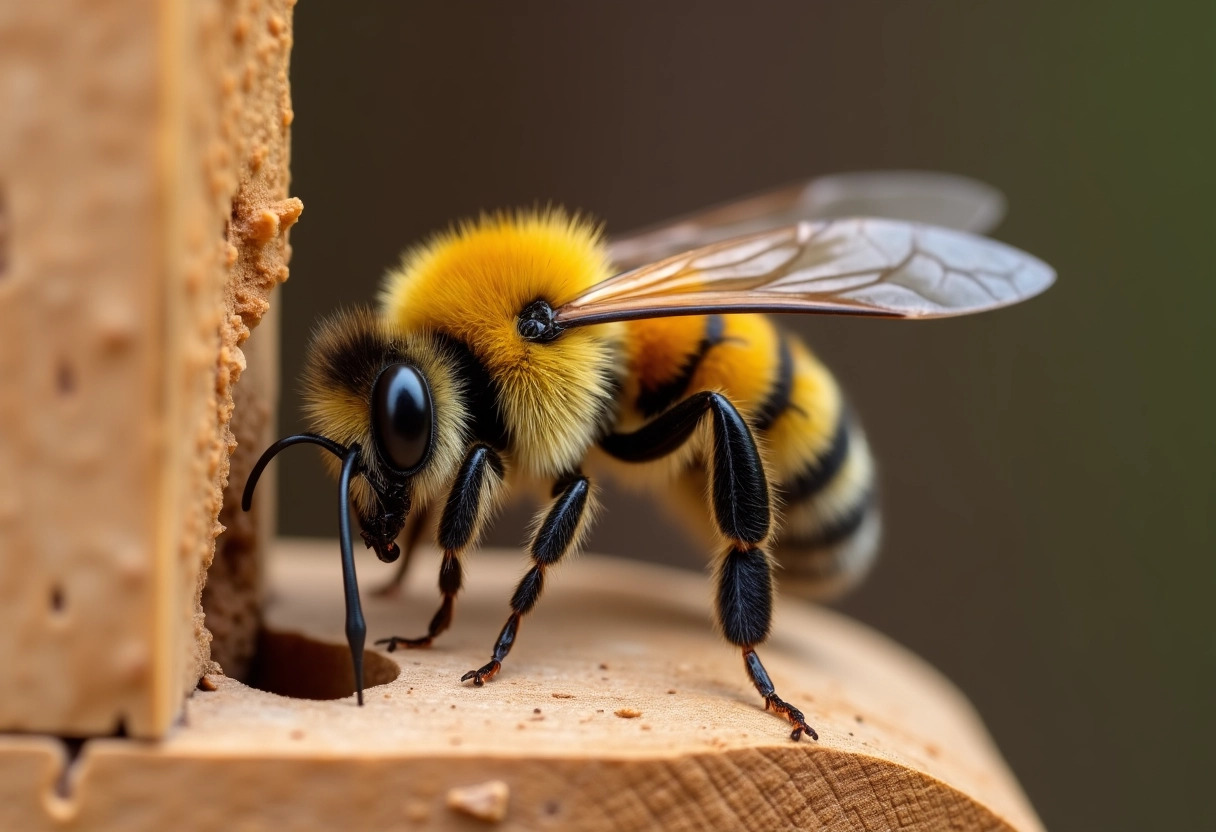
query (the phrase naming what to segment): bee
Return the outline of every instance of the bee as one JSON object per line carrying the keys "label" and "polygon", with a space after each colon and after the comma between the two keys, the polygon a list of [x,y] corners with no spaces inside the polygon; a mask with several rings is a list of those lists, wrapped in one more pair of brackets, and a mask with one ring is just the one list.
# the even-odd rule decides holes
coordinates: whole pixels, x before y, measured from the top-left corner
{"label": "bee", "polygon": [[[378,311],[343,311],[320,324],[309,349],[304,379],[307,413],[316,432],[285,437],[268,448],[250,474],[242,504],[248,509],[260,472],[282,448],[309,442],[326,450],[339,482],[339,530],[349,643],[360,705],[365,632],[349,532],[352,502],[364,542],[385,563],[407,557],[434,512],[441,602],[424,636],[380,639],[387,649],[427,646],[450,625],[468,553],[508,493],[527,483],[545,484],[551,496],[532,524],[529,567],[510,598],[510,612],[486,663],[460,679],[479,687],[498,674],[545,585],[547,571],[579,548],[597,508],[595,481],[602,474],[635,482],[685,509],[693,507],[715,535],[716,614],[722,633],[737,650],[766,708],[790,721],[792,739],[818,738],[800,710],[780,697],[757,652],[769,634],[777,564],[787,586],[812,597],[838,593],[856,581],[875,559],[880,531],[874,467],[863,430],[831,373],[799,339],[777,327],[765,313],[809,313],[911,319],[969,314],[1017,303],[1044,290],[1055,280],[1052,268],[1027,253],[973,233],[994,224],[1004,208],[999,194],[977,183],[943,175],[911,173],[830,177],[711,210],[608,244],[594,223],[556,209],[482,215],[411,249],[384,281]],[[933,217],[954,229],[880,218],[823,219],[828,215],[876,208],[881,212]]]}

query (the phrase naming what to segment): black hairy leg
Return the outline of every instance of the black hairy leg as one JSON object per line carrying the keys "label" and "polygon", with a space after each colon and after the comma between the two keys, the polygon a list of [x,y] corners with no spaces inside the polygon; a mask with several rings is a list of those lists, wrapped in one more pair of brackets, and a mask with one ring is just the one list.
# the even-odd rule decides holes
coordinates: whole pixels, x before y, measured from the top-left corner
{"label": "black hairy leg", "polygon": [[558,482],[554,488],[555,498],[536,532],[530,548],[532,566],[519,582],[510,602],[511,613],[495,644],[490,661],[477,670],[472,670],[462,676],[461,681],[472,681],[475,686],[481,686],[496,675],[515,642],[522,617],[534,607],[542,592],[546,568],[558,562],[578,544],[583,529],[585,512],[591,495],[589,480],[580,474],[575,474]]}
{"label": "black hairy leg", "polygon": [[806,722],[801,711],[780,698],[753,646],[767,639],[771,623],[772,593],[771,564],[765,552],[758,548],[732,544],[719,566],[716,605],[718,617],[726,638],[742,649],[745,666],[752,682],[765,701],[765,709],[786,717],[794,727],[790,738],[797,742],[804,733],[817,741],[818,735]]}
{"label": "black hairy leg", "polygon": [[599,444],[610,455],[627,462],[648,462],[664,457],[678,450],[693,434],[705,415],[710,414],[713,421],[711,460],[711,495],[714,520],[727,538],[746,544],[758,544],[768,536],[771,521],[769,489],[760,456],[747,423],[726,396],[715,392],[700,392],[685,399],[634,432],[627,434],[609,434]]}
{"label": "black hairy leg", "polygon": [[765,708],[786,717],[795,726],[790,738],[796,741],[804,734],[817,738],[800,711],[779,698],[754,648],[767,638],[771,626],[773,585],[770,559],[761,547],[769,535],[772,511],[770,493],[762,462],[750,428],[729,399],[718,392],[701,392],[688,397],[631,434],[610,434],[600,444],[608,454],[628,462],[647,462],[677,451],[693,434],[706,413],[712,418],[712,442],[710,450],[711,506],[714,521],[729,544],[717,570],[716,611],[724,636],[742,649],[749,677],[765,700]]}
{"label": "black hairy leg", "polygon": [[400,593],[401,587],[408,572],[414,551],[426,531],[430,512],[428,507],[416,507],[407,518],[403,534],[400,558],[393,576],[383,585],[372,591],[373,596],[383,598],[396,598]]}
{"label": "black hairy leg", "polygon": [[385,645],[390,653],[399,647],[414,648],[430,646],[435,638],[450,627],[455,599],[462,585],[461,554],[476,543],[476,537],[491,507],[492,493],[502,480],[504,469],[500,456],[487,445],[479,443],[470,448],[450,490],[438,525],[437,541],[443,553],[438,582],[442,598],[441,605],[432,618],[426,634],[416,638],[391,637],[377,640],[376,645]]}

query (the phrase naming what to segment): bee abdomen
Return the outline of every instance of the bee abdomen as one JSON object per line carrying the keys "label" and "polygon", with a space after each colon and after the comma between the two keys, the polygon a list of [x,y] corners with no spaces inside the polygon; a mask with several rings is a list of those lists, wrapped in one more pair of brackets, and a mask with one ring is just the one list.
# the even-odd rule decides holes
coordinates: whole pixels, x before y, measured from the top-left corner
{"label": "bee abdomen", "polygon": [[806,597],[825,598],[839,595],[862,579],[876,557],[881,523],[877,504],[873,463],[865,435],[830,373],[799,343],[784,335],[780,340],[769,392],[752,417],[756,431],[767,438],[768,452],[775,468],[773,490],[781,511],[781,529],[774,543],[774,554],[782,567],[781,588]]}
{"label": "bee abdomen", "polygon": [[686,353],[679,369],[671,378],[651,386],[641,386],[633,406],[646,418],[652,418],[678,402],[688,393],[690,384],[702,362],[714,347],[723,342],[725,326],[722,316],[715,314],[704,317],[704,329],[699,342],[694,348]]}

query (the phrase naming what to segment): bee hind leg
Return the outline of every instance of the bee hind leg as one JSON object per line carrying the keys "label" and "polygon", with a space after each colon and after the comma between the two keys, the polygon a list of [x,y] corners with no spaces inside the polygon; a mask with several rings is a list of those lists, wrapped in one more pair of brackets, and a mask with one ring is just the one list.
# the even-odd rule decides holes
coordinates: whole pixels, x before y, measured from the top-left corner
{"label": "bee hind leg", "polygon": [[797,741],[805,734],[816,740],[818,735],[806,722],[802,712],[779,697],[754,648],[767,638],[771,625],[773,586],[771,560],[762,546],[769,536],[771,525],[771,499],[763,465],[751,431],[730,400],[720,393],[704,391],[690,396],[631,434],[612,434],[600,442],[607,453],[625,461],[642,462],[656,459],[678,449],[693,433],[704,414],[711,414],[713,434],[711,445],[711,513],[720,532],[731,543],[718,565],[716,608],[723,634],[731,643],[741,648],[749,677],[765,701],[765,708],[786,717],[794,727],[790,738]]}
{"label": "bee hind leg", "polygon": [[504,468],[499,455],[487,445],[477,444],[468,451],[449,494],[439,522],[437,539],[443,553],[438,582],[442,598],[441,605],[433,617],[424,636],[412,638],[394,636],[377,640],[376,644],[385,646],[390,653],[399,647],[412,648],[429,647],[435,638],[451,625],[455,598],[462,586],[463,573],[460,558],[461,554],[476,543],[477,536],[492,507],[495,493],[501,488]]}
{"label": "bee hind leg", "polygon": [[798,741],[804,733],[814,740],[818,740],[818,733],[806,723],[802,712],[777,696],[773,685],[758,656],[751,647],[743,647],[743,656],[746,669],[754,685],[765,701],[765,709],[786,717],[794,727],[790,737],[794,741]]}
{"label": "bee hind leg", "polygon": [[490,661],[477,670],[472,670],[462,676],[461,681],[470,681],[478,688],[498,674],[504,660],[515,642],[522,617],[532,610],[542,593],[545,570],[578,546],[584,531],[588,514],[587,507],[592,497],[590,481],[578,472],[555,484],[555,499],[536,531],[530,550],[533,565],[519,582],[510,602],[512,611],[495,644]]}

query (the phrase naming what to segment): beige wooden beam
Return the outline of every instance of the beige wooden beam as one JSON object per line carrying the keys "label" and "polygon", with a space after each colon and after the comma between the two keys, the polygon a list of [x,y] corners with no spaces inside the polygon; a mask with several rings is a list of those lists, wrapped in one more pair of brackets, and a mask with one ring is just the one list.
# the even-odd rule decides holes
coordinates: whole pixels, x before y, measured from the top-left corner
{"label": "beige wooden beam", "polygon": [[[428,651],[369,654],[367,705],[359,709],[350,695],[323,701],[280,696],[212,675],[215,690],[191,698],[183,721],[160,743],[91,740],[65,777],[61,744],[49,739],[0,738],[0,829],[194,829],[239,828],[297,830],[372,829],[473,829],[498,820],[501,829],[620,829],[1041,830],[1035,814],[966,699],[930,667],[878,634],[835,613],[787,598],[778,602],[774,635],[761,653],[781,694],[804,708],[821,741],[792,743],[785,722],[764,711],[736,653],[713,631],[707,577],[643,564],[584,555],[556,571],[498,678],[479,689],[458,683],[461,673],[484,662],[507,612],[507,598],[526,561],[518,553],[477,553],[467,560],[468,585],[457,605],[455,626]],[[267,619],[275,635],[263,639],[261,683],[277,690],[320,696],[348,695],[352,685],[344,641],[338,549],[334,542],[285,543],[272,561]],[[415,635],[423,630],[436,602],[437,556],[424,552],[401,599],[364,598],[372,636]],[[365,556],[359,563],[366,587],[392,570]]]}
{"label": "beige wooden beam", "polygon": [[203,626],[199,595],[212,557],[232,438],[232,387],[246,363],[240,345],[266,310],[269,291],[286,277],[286,231],[302,209],[288,194],[290,0],[118,0],[106,3],[63,1],[0,4],[0,227],[0,589],[0,729],[82,735],[126,732],[143,737],[162,735],[180,712],[183,697],[209,663],[209,634]]}

